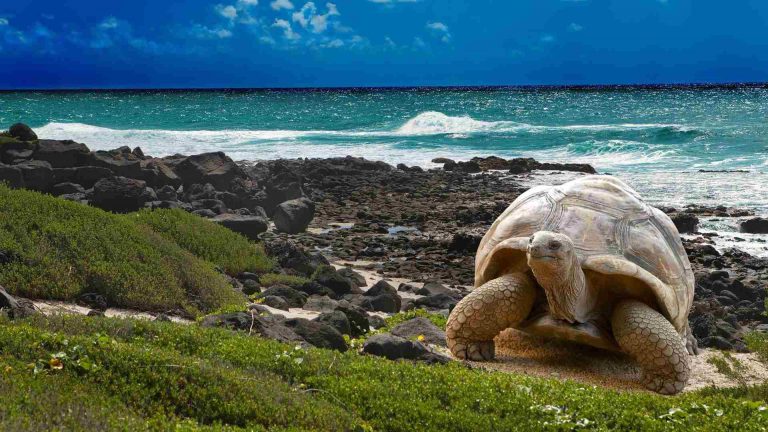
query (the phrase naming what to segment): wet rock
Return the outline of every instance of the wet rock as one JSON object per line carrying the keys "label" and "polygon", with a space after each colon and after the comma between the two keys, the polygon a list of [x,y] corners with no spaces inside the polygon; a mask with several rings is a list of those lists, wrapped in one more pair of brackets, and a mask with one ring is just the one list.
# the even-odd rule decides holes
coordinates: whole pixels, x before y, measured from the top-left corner
{"label": "wet rock", "polygon": [[91,201],[93,205],[108,211],[124,213],[140,210],[149,199],[145,181],[122,177],[110,177],[99,180],[94,186],[93,191],[93,196]]}
{"label": "wet rock", "polygon": [[451,159],[443,157],[439,157],[431,160],[432,163],[441,164],[451,163],[455,163],[455,161]]}
{"label": "wet rock", "polygon": [[312,201],[306,198],[300,198],[292,200],[286,201],[278,205],[273,215],[273,220],[278,231],[293,234],[304,232],[314,217],[315,205]]}
{"label": "wet rock", "polygon": [[239,233],[252,240],[258,240],[260,234],[266,231],[268,227],[268,223],[264,218],[257,216],[245,216],[233,214],[222,214],[217,216],[213,217],[213,221],[218,223],[227,228],[235,232]]}
{"label": "wet rock", "polygon": [[311,321],[299,318],[285,320],[285,325],[299,335],[310,344],[316,347],[337,350],[345,353],[348,348],[342,334],[333,327],[325,323],[316,321]]}
{"label": "wet rock", "polygon": [[740,227],[741,232],[747,233],[758,234],[764,234],[768,233],[768,218],[756,217],[741,222]]}
{"label": "wet rock", "polygon": [[391,333],[397,336],[412,340],[423,336],[423,342],[430,344],[438,345],[443,347],[447,346],[445,332],[434,324],[429,319],[422,317],[417,317],[399,324],[392,329]]}
{"label": "wet rock", "polygon": [[445,357],[432,353],[428,348],[419,342],[410,340],[387,333],[373,335],[363,344],[363,352],[393,360],[403,359],[425,361],[431,363],[445,363],[450,360]]}
{"label": "wet rock", "polygon": [[676,212],[669,215],[671,219],[680,233],[695,233],[697,229],[699,223],[699,219],[693,214],[685,212]]}
{"label": "wet rock", "polygon": [[33,141],[38,139],[36,134],[28,125],[21,123],[16,123],[11,126],[8,130],[10,136],[23,141]]}

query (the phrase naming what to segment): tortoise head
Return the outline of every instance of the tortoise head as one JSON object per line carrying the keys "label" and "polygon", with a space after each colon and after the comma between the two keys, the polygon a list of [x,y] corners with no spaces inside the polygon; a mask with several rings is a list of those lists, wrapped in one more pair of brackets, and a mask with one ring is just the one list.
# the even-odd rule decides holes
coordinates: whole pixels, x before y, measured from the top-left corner
{"label": "tortoise head", "polygon": [[535,270],[545,270],[549,273],[567,273],[570,269],[575,253],[573,243],[569,237],[563,234],[546,231],[538,231],[530,237],[527,249],[527,260],[530,267]]}

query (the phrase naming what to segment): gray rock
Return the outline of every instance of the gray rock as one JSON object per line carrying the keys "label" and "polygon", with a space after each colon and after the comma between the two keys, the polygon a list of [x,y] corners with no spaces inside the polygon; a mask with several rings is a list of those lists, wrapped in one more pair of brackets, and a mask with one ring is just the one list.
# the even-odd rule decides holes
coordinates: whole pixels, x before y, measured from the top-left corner
{"label": "gray rock", "polygon": [[94,186],[93,196],[91,201],[93,205],[108,211],[124,213],[136,211],[142,208],[147,201],[146,188],[146,184],[144,181],[123,177],[112,177],[99,180]]}
{"label": "gray rock", "polygon": [[4,182],[8,184],[11,188],[20,188],[24,186],[24,182],[21,171],[18,167],[0,164],[0,182]]}
{"label": "gray rock", "polygon": [[307,300],[307,295],[302,292],[285,285],[273,285],[257,295],[257,298],[265,298],[268,296],[277,296],[284,299],[289,307],[298,308],[303,307]]}
{"label": "gray rock", "polygon": [[429,319],[422,317],[417,317],[399,324],[392,329],[391,333],[397,336],[409,339],[413,339],[423,335],[425,343],[447,347],[445,332],[434,324]]}
{"label": "gray rock", "polygon": [[169,201],[175,201],[178,199],[176,190],[173,186],[169,185],[165,185],[158,189],[156,192],[158,200]]}
{"label": "gray rock", "polygon": [[334,311],[330,312],[325,312],[320,315],[314,320],[329,325],[335,329],[343,335],[351,335],[351,328],[349,320],[347,316],[343,312],[339,311]]}
{"label": "gray rock", "polygon": [[327,296],[313,295],[308,298],[303,307],[306,311],[307,310],[326,313],[334,311],[338,307],[339,303]]}
{"label": "gray rock", "polygon": [[374,329],[377,329],[382,328],[386,326],[386,320],[381,317],[377,315],[369,315],[368,318],[368,322],[370,327]]}
{"label": "gray rock", "polygon": [[365,278],[359,273],[348,267],[343,267],[345,268],[338,269],[337,273],[343,277],[348,279],[352,284],[358,287],[365,287],[367,284]]}
{"label": "gray rock", "polygon": [[363,352],[369,354],[386,358],[392,360],[404,359],[425,361],[439,363],[445,363],[450,360],[446,357],[434,354],[425,346],[417,341],[413,341],[387,333],[373,335],[363,344]]}
{"label": "gray rock", "polygon": [[273,295],[267,295],[263,297],[263,304],[271,307],[276,309],[285,310],[285,311],[289,310],[289,306],[287,302],[284,298]]}
{"label": "gray rock", "polygon": [[340,301],[336,309],[337,310],[343,312],[347,317],[350,323],[351,333],[351,337],[359,337],[366,333],[370,330],[370,326],[367,313],[363,310],[353,305],[346,301]]}
{"label": "gray rock", "polygon": [[81,185],[74,183],[68,182],[53,185],[51,191],[51,195],[58,196],[66,194],[85,194],[85,189]]}
{"label": "gray rock", "polygon": [[245,176],[240,167],[230,158],[222,152],[212,152],[187,157],[180,161],[175,167],[175,172],[181,179],[185,186],[197,183],[209,183],[214,186],[217,190],[227,190],[230,188],[232,181],[236,178]]}
{"label": "gray rock", "polygon": [[36,134],[28,125],[21,123],[16,123],[11,126],[8,131],[10,136],[18,139],[24,141],[31,141],[39,139]]}
{"label": "gray rock", "polygon": [[345,352],[348,348],[344,339],[341,333],[331,326],[322,322],[312,321],[300,318],[285,320],[285,325],[313,346],[321,348],[332,349]]}
{"label": "gray rock", "polygon": [[39,140],[36,148],[32,156],[33,159],[38,160],[47,161],[55,168],[66,168],[81,165],[88,163],[89,153],[90,151],[86,145],[69,140],[60,141],[58,140],[44,140]]}
{"label": "gray rock", "polygon": [[25,188],[42,192],[48,192],[53,184],[53,170],[50,164],[44,161],[30,160],[15,165],[21,172]]}
{"label": "gray rock", "polygon": [[263,218],[256,216],[246,216],[231,214],[223,214],[214,217],[212,220],[235,232],[239,233],[252,240],[259,240],[259,234],[266,232],[268,227],[268,222]]}
{"label": "gray rock", "polygon": [[276,208],[272,218],[278,231],[293,234],[304,232],[314,217],[315,208],[315,204],[307,198],[298,198],[281,203]]}
{"label": "gray rock", "polygon": [[350,293],[357,293],[361,292],[351,281],[338,273],[335,268],[329,265],[322,265],[318,267],[313,276],[313,280],[318,283],[333,290],[337,295],[341,296]]}

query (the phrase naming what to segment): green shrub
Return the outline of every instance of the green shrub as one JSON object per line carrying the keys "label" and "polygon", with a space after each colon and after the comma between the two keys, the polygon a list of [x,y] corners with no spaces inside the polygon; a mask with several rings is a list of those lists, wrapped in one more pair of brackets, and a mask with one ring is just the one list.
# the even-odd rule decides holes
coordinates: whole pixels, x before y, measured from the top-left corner
{"label": "green shrub", "polygon": [[409,311],[397,313],[386,319],[387,324],[383,331],[388,331],[399,324],[417,317],[424,317],[428,319],[439,328],[444,329],[448,319],[442,315],[431,313],[423,309],[414,309]]}
{"label": "green shrub", "polygon": [[12,190],[0,184],[0,249],[10,253],[16,258],[10,263],[0,266],[0,284],[14,294],[31,298],[70,300],[85,292],[96,292],[104,295],[111,305],[153,311],[165,311],[178,308],[194,314],[242,301],[241,297],[215,269],[212,264],[201,259],[144,225],[136,223],[132,215],[116,215],[91,207],[26,190]]}
{"label": "green shrub", "polygon": [[[155,410],[202,424],[297,427],[321,430],[348,425],[387,431],[514,430],[639,430],[662,431],[687,430],[761,430],[768,427],[768,407],[759,397],[766,394],[765,386],[705,390],[669,397],[643,392],[615,391],[572,382],[471,369],[459,363],[431,366],[318,349],[298,350],[294,347],[232,331],[164,323],[76,317],[36,318],[20,323],[0,323],[0,355],[15,356],[26,363],[74,345],[88,346],[87,353],[99,367],[95,372],[82,374],[83,379],[114,393],[132,410],[146,416]],[[292,414],[287,419],[273,401],[284,396]],[[193,396],[202,395],[212,400],[197,405]],[[246,390],[263,394],[232,398]],[[251,404],[263,405],[264,413],[258,412]],[[42,339],[41,348],[29,348]],[[65,365],[65,374],[76,372]],[[180,379],[187,387],[177,388]]]}
{"label": "green shrub", "polygon": [[308,279],[300,276],[281,274],[270,273],[260,276],[260,281],[263,286],[267,287],[278,284],[282,284],[293,287],[298,287],[303,285],[309,281]]}
{"label": "green shrub", "polygon": [[224,227],[200,217],[178,209],[163,209],[154,211],[144,210],[132,215],[139,222],[150,226],[153,230],[199,257],[213,263],[232,276],[244,271],[263,273],[270,270],[276,265],[265,254],[263,247]]}

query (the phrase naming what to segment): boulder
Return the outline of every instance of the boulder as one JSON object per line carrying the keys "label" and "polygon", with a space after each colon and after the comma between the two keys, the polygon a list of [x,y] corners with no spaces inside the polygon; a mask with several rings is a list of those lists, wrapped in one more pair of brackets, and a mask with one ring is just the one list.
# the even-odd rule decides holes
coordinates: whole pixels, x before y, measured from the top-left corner
{"label": "boulder", "polygon": [[135,179],[141,177],[141,169],[140,160],[130,152],[126,153],[119,149],[108,151],[96,151],[91,153],[90,160],[90,165],[106,168],[113,172],[116,175]]}
{"label": "boulder", "polygon": [[416,307],[424,307],[434,309],[450,309],[454,307],[459,301],[447,294],[437,294],[419,298],[414,300],[413,303]]}
{"label": "boulder", "polygon": [[365,311],[343,300],[338,303],[336,310],[343,312],[347,317],[350,323],[351,333],[351,337],[359,337],[366,333],[370,330],[369,317]]}
{"label": "boulder", "polygon": [[24,318],[36,313],[34,305],[31,301],[24,299],[17,299],[6,292],[4,288],[0,285],[0,310],[6,311],[9,317],[13,319]]}
{"label": "boulder", "polygon": [[425,346],[417,341],[413,341],[387,333],[373,335],[363,344],[363,352],[369,354],[386,358],[392,360],[405,359],[426,361],[432,363],[445,363],[449,361],[448,358],[433,353]]}
{"label": "boulder", "polygon": [[263,205],[268,215],[271,215],[275,210],[276,206],[283,202],[300,198],[305,196],[302,185],[303,181],[302,177],[289,171],[283,171],[278,173],[274,176],[268,179],[265,190],[266,196]]}
{"label": "boulder", "polygon": [[284,298],[274,295],[267,295],[263,297],[263,304],[276,309],[288,311],[290,307],[289,308],[288,302]]}
{"label": "boulder", "polygon": [[370,328],[377,329],[385,327],[387,325],[386,320],[385,320],[381,317],[377,315],[369,315],[368,318],[368,323],[370,327]]}
{"label": "boulder", "polygon": [[338,306],[338,302],[334,300],[328,296],[322,295],[311,295],[306,302],[303,307],[303,309],[312,311],[321,312],[325,313],[335,311]]}
{"label": "boulder", "polygon": [[403,322],[392,328],[391,333],[398,336],[412,340],[423,336],[423,342],[430,344],[446,347],[446,336],[445,332],[434,324],[429,319],[422,317],[417,317]]}
{"label": "boulder", "polygon": [[24,182],[21,171],[18,167],[2,164],[0,162],[0,183],[6,183],[9,187],[14,188],[20,188],[24,186]]}
{"label": "boulder", "polygon": [[482,236],[473,234],[460,232],[455,234],[454,235],[448,247],[448,251],[470,254],[474,255],[476,252],[482,239]]}
{"label": "boulder", "polygon": [[167,201],[174,201],[178,200],[176,188],[170,185],[165,185],[156,190],[156,193],[158,200]]}
{"label": "boulder", "polygon": [[343,312],[339,311],[323,312],[314,320],[328,325],[332,327],[336,330],[343,335],[351,335],[351,330],[350,323],[348,318]]}
{"label": "boulder", "polygon": [[33,159],[47,161],[55,168],[66,168],[81,165],[87,162],[90,155],[90,151],[86,145],[69,140],[60,141],[58,140],[44,140],[39,140],[36,148],[32,156]]}
{"label": "boulder", "polygon": [[432,163],[438,164],[455,163],[455,161],[451,159],[443,157],[439,157],[431,160]]}
{"label": "boulder", "polygon": [[768,233],[768,218],[759,217],[755,217],[741,222],[740,227],[740,231],[745,233],[760,234],[764,234]]}
{"label": "boulder", "polygon": [[685,212],[675,212],[669,215],[671,219],[680,233],[692,233],[696,232],[699,223],[699,219],[693,214]]}
{"label": "boulder", "polygon": [[380,280],[364,293],[364,295],[371,298],[371,303],[374,309],[373,310],[390,313],[395,313],[400,311],[402,301],[395,288],[384,280]]}
{"label": "boulder", "polygon": [[348,267],[343,267],[345,268],[338,269],[337,273],[343,277],[349,280],[354,286],[359,287],[365,287],[367,284],[365,278],[359,273]]}
{"label": "boulder", "polygon": [[30,127],[25,124],[21,123],[16,123],[11,126],[8,131],[9,135],[20,140],[25,141],[33,141],[38,139],[36,134]]}
{"label": "boulder", "polygon": [[175,167],[175,172],[181,179],[184,185],[189,185],[197,183],[209,183],[219,190],[228,190],[233,179],[246,176],[237,164],[222,152],[212,152],[187,157],[179,162]]}
{"label": "boulder", "polygon": [[218,223],[227,228],[235,232],[239,233],[252,240],[259,240],[259,234],[266,232],[268,228],[268,222],[264,218],[257,216],[245,216],[234,214],[221,214],[213,218],[213,221]]}
{"label": "boulder", "polygon": [[280,342],[293,344],[298,343],[304,344],[306,341],[292,329],[285,325],[285,318],[276,315],[262,316],[256,312],[236,312],[216,315],[209,315],[203,318],[200,325],[204,327],[222,327],[237,330],[246,331],[265,338],[275,340]]}
{"label": "boulder", "polygon": [[265,298],[268,296],[275,296],[283,298],[285,300],[288,307],[299,308],[303,307],[307,300],[308,296],[304,293],[288,286],[278,284],[270,287],[258,294],[256,298]]}
{"label": "boulder", "polygon": [[15,141],[3,142],[0,146],[0,160],[4,163],[11,164],[20,162],[21,160],[25,160],[31,158],[35,148],[35,144],[30,142],[19,141]]}
{"label": "boulder", "polygon": [[54,185],[51,190],[51,195],[58,196],[68,194],[85,194],[85,189],[80,185],[75,183],[67,182],[59,183]]}
{"label": "boulder", "polygon": [[321,348],[332,349],[344,352],[348,349],[345,341],[341,333],[331,326],[322,322],[308,320],[299,318],[285,320],[285,325],[313,346]]}
{"label": "boulder", "polygon": [[48,192],[53,184],[53,169],[49,163],[45,161],[29,160],[15,165],[21,172],[25,188],[42,192]]}
{"label": "boulder", "polygon": [[242,280],[242,292],[247,295],[257,294],[261,292],[261,287],[260,283],[256,280],[250,279]]}
{"label": "boulder", "polygon": [[181,178],[174,172],[172,168],[167,165],[160,159],[152,159],[148,161],[142,161],[141,164],[143,166],[142,173],[142,179],[146,181],[151,187],[160,188],[166,186],[172,186],[174,189],[179,187],[182,183]]}
{"label": "boulder", "polygon": [[278,205],[273,215],[273,220],[278,231],[293,234],[304,232],[314,217],[315,209],[315,204],[307,198],[299,198],[283,202]]}
{"label": "boulder", "polygon": [[329,265],[329,262],[321,254],[312,254],[308,253],[294,242],[289,240],[274,239],[276,240],[265,241],[264,246],[266,251],[269,256],[276,259],[281,268],[294,270],[303,275],[307,276],[311,276],[320,265]]}
{"label": "boulder", "polygon": [[106,297],[97,293],[91,292],[82,294],[77,297],[76,302],[79,305],[88,307],[96,310],[103,311],[107,309],[108,305]]}
{"label": "boulder", "polygon": [[112,171],[107,168],[94,166],[80,166],[82,167],[66,168],[53,168],[54,183],[72,182],[80,185],[87,189],[92,188],[96,182],[104,178],[111,177],[114,175]]}
{"label": "boulder", "polygon": [[321,285],[329,288],[338,296],[342,296],[351,293],[358,293],[361,291],[351,281],[338,273],[335,268],[329,265],[320,265],[312,276],[313,280]]}
{"label": "boulder", "polygon": [[93,205],[108,211],[124,213],[140,210],[148,200],[146,184],[144,181],[123,177],[117,176],[101,179],[93,186],[93,196],[91,201]]}

